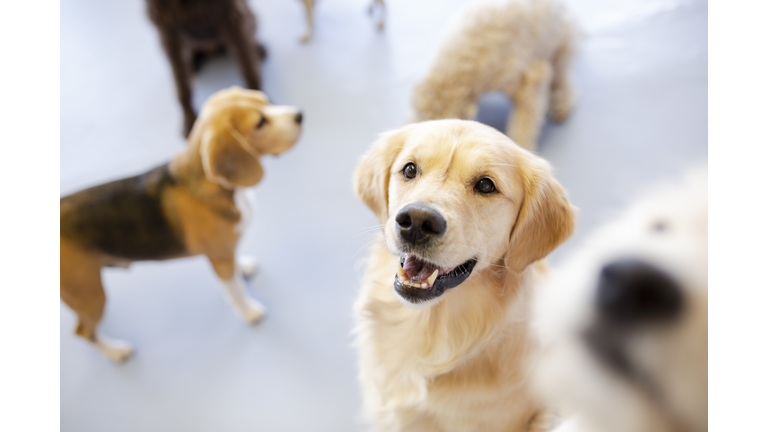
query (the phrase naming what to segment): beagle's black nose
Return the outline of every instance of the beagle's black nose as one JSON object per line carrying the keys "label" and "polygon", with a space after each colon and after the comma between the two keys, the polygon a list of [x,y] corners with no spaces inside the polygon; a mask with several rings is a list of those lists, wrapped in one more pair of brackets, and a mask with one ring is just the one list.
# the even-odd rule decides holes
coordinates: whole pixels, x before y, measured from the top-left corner
{"label": "beagle's black nose", "polygon": [[437,237],[441,236],[446,231],[446,221],[437,211],[426,205],[414,203],[406,206],[401,209],[396,216],[395,220],[400,230],[400,235],[404,241],[413,245],[426,243]]}
{"label": "beagle's black nose", "polygon": [[295,119],[296,123],[301,124],[303,120],[303,116],[302,112],[298,112],[295,117]]}
{"label": "beagle's black nose", "polygon": [[598,309],[601,315],[608,323],[623,325],[640,324],[650,322],[666,320],[676,317],[683,307],[683,294],[675,281],[661,270],[643,261],[631,259],[625,259],[612,262],[603,267],[598,284],[596,300]]}

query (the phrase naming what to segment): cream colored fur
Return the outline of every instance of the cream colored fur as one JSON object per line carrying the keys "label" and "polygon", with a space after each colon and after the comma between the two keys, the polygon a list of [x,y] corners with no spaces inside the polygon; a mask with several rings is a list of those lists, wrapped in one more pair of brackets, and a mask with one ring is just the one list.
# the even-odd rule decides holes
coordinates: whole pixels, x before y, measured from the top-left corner
{"label": "cream colored fur", "polygon": [[[317,0],[301,0],[305,9],[307,22],[307,26],[305,31],[301,38],[301,42],[307,42],[311,40],[314,30],[314,8]],[[385,17],[386,17],[384,0],[372,0],[368,8],[369,14],[374,15],[378,8],[377,26],[378,30],[383,30],[385,23]]]}
{"label": "cream colored fur", "polygon": [[[548,163],[518,146],[502,133],[473,121],[441,120],[414,124],[382,135],[361,162],[355,174],[355,191],[384,224],[384,237],[374,245],[355,308],[359,365],[366,417],[380,431],[547,431],[554,415],[530,393],[525,357],[537,349],[529,334],[529,302],[547,269],[541,260],[572,233],[575,215],[561,186],[551,176]],[[399,253],[392,220],[399,209],[413,202],[428,204],[445,216],[448,227],[440,244],[428,258],[442,266],[455,266],[475,256],[479,261],[469,279],[430,302],[414,306],[392,290]],[[482,197],[472,187],[481,177],[492,179],[499,193]],[[419,175],[411,181],[403,181],[402,167],[411,161],[419,167]]]}
{"label": "cream colored fur", "polygon": [[455,18],[428,74],[415,88],[412,103],[418,121],[450,118],[473,119],[477,112],[477,99],[483,93],[497,91],[506,93],[515,105],[507,126],[507,133],[517,144],[534,151],[539,133],[547,112],[554,121],[561,122],[567,118],[573,106],[573,93],[568,75],[568,69],[574,49],[575,30],[574,25],[564,9],[556,0],[485,0],[474,3]]}
{"label": "cream colored fur", "polygon": [[[576,432],[707,432],[708,405],[707,388],[708,377],[707,236],[707,175],[704,170],[688,174],[682,182],[663,186],[636,203],[619,219],[596,232],[564,265],[558,275],[538,292],[535,304],[535,329],[545,348],[545,354],[538,363],[536,381],[541,392],[573,417],[561,431]],[[588,329],[601,325],[594,305],[598,275],[605,263],[624,258],[640,259],[664,271],[679,287],[683,296],[683,311],[674,321],[667,323],[648,323],[622,334],[620,347],[632,373],[618,372],[611,368],[586,344],[583,336]]]}

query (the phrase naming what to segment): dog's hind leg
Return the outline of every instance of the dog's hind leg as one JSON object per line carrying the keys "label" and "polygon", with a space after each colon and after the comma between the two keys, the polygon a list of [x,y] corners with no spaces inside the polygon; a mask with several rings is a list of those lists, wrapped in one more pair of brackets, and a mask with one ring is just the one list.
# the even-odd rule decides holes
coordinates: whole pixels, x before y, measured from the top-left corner
{"label": "dog's hind leg", "polygon": [[313,33],[314,25],[313,10],[315,2],[314,0],[301,0],[305,8],[306,13],[307,27],[304,33],[301,38],[301,42],[308,42],[311,38]]}
{"label": "dog's hind leg", "polygon": [[553,75],[551,87],[548,111],[548,116],[554,121],[559,123],[565,121],[571,112],[574,102],[574,94],[568,72],[574,49],[572,39],[568,38],[555,53],[552,62]]}
{"label": "dog's hind leg", "polygon": [[230,257],[223,259],[208,257],[223,285],[226,300],[230,303],[239,315],[248,323],[255,323],[261,320],[266,314],[266,308],[258,301],[250,297],[247,292],[246,285],[242,270],[234,257]]}
{"label": "dog's hind leg", "polygon": [[542,61],[537,61],[527,70],[523,73],[517,87],[509,94],[515,105],[508,122],[507,129],[507,135],[518,144],[531,151],[535,151],[537,139],[545,118],[545,114],[548,101],[552,75],[552,69],[548,62]]}
{"label": "dog's hind leg", "polygon": [[369,6],[368,12],[372,15],[374,14],[376,9],[376,5],[379,5],[379,17],[377,23],[377,27],[380,31],[384,29],[386,16],[386,9],[385,5],[384,0],[372,0]]}
{"label": "dog's hind leg", "polygon": [[132,348],[128,343],[111,339],[97,332],[98,325],[103,315],[106,299],[101,279],[101,264],[98,259],[69,245],[62,240],[61,245],[60,297],[77,315],[79,321],[74,332],[94,345],[101,353],[111,360],[121,362],[127,359],[132,353]]}

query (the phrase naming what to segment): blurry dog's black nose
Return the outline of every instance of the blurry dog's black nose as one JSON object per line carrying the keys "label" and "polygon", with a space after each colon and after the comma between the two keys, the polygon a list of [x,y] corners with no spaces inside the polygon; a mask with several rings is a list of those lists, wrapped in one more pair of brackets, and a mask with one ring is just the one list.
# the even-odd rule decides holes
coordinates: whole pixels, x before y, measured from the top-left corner
{"label": "blurry dog's black nose", "polygon": [[419,204],[409,204],[400,210],[396,216],[395,220],[400,230],[400,236],[407,242],[413,244],[423,244],[443,234],[446,229],[446,221],[437,211],[425,205]]}
{"label": "blurry dog's black nose", "polygon": [[667,275],[659,269],[643,261],[631,259],[626,259],[613,262],[603,267],[598,284],[597,295],[597,304],[600,315],[610,323],[629,325],[675,318],[682,308],[683,297],[679,286]]}
{"label": "blurry dog's black nose", "polygon": [[296,114],[295,119],[296,123],[301,124],[303,119],[303,115],[302,112],[300,112]]}

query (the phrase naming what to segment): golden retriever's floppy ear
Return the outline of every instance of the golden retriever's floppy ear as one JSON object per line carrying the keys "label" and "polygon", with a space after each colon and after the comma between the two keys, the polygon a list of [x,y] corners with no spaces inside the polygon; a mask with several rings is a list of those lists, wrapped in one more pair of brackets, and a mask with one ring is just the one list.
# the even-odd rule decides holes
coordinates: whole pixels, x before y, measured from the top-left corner
{"label": "golden retriever's floppy ear", "polygon": [[367,154],[363,156],[354,174],[354,189],[356,196],[372,210],[382,224],[386,222],[388,215],[388,190],[391,167],[402,148],[406,137],[412,127],[408,126],[403,128],[381,134],[378,140],[374,142]]}
{"label": "golden retriever's floppy ear", "polygon": [[575,224],[575,209],[569,204],[564,188],[551,176],[551,169],[546,161],[525,151],[518,168],[524,187],[524,200],[511,234],[509,248],[506,258],[506,267],[516,273],[520,273],[529,265],[545,257],[572,234]]}
{"label": "golden retriever's floppy ear", "polygon": [[204,133],[200,147],[203,169],[208,180],[229,188],[240,187],[249,187],[255,185],[262,179],[264,172],[259,160],[260,154],[250,146],[245,137],[232,126],[227,125],[218,130],[209,129]]}

